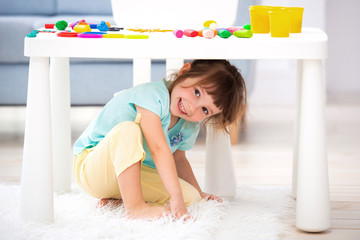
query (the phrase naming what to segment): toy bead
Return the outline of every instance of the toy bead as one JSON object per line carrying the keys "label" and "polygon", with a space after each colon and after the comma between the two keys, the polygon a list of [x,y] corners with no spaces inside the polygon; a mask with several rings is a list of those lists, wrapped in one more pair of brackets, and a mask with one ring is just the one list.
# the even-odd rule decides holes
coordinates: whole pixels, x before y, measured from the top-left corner
{"label": "toy bead", "polygon": [[207,20],[209,21],[205,21],[203,24],[204,28],[209,28],[212,23],[215,23],[216,25],[216,21],[212,20]]}
{"label": "toy bead", "polygon": [[202,32],[203,37],[209,39],[214,38],[216,35],[214,31],[215,30],[209,29],[204,29]]}
{"label": "toy bead", "polygon": [[246,24],[242,27],[247,30],[251,30],[251,25],[250,24]]}
{"label": "toy bead", "polygon": [[123,38],[126,36],[123,34],[105,34],[104,33],[103,38]]}
{"label": "toy bead", "polygon": [[55,25],[58,30],[65,30],[68,25],[68,23],[66,21],[62,20],[57,22],[56,23]]}
{"label": "toy bead", "polygon": [[150,37],[147,35],[125,35],[125,38],[128,39],[147,39]]}
{"label": "toy bead", "polygon": [[45,29],[53,29],[55,25],[56,24],[45,24]]}
{"label": "toy bead", "polygon": [[97,29],[100,31],[108,31],[109,27],[104,21],[101,21],[100,24],[97,25]]}
{"label": "toy bead", "polygon": [[237,31],[236,31],[232,34],[235,36],[239,38],[251,38],[253,36],[253,32],[250,30],[239,30]]}
{"label": "toy bead", "polygon": [[211,23],[209,27],[211,29],[217,29],[218,28],[218,24],[216,23]]}
{"label": "toy bead", "polygon": [[174,35],[178,38],[182,38],[184,34],[185,33],[181,30],[175,29],[173,32]]}
{"label": "toy bead", "polygon": [[91,29],[89,25],[87,24],[82,24],[81,23],[77,24],[74,28],[74,31],[80,33],[87,32],[91,32]]}
{"label": "toy bead", "polygon": [[228,38],[232,35],[231,32],[226,29],[222,29],[218,31],[218,35],[222,38]]}
{"label": "toy bead", "polygon": [[188,37],[194,37],[198,36],[198,32],[194,30],[190,29],[185,29],[184,31],[184,35]]}

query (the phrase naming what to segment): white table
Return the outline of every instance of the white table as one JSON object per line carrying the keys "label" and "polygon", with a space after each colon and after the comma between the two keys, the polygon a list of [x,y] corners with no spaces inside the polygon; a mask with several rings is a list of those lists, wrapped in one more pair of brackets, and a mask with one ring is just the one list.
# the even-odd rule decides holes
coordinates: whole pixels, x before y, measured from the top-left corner
{"label": "white table", "polygon": [[[322,60],[327,57],[327,35],[319,29],[304,29],[302,34],[293,34],[288,38],[272,38],[267,34],[256,34],[250,39],[240,39],[233,37],[226,39],[183,38],[178,40],[169,33],[152,34],[148,40],[112,39],[93,39],[61,38],[49,33],[41,33],[35,38],[25,38],[25,55],[30,57],[27,109],[21,187],[21,198],[20,211],[22,219],[43,222],[52,222],[54,218],[53,213],[53,187],[57,191],[70,191],[72,162],[70,135],[70,89],[69,58],[74,57],[97,58],[128,58],[134,61],[134,85],[150,81],[150,69],[151,59],[167,59],[167,69],[180,68],[184,59],[297,59],[298,66],[297,83],[297,93],[293,169],[293,194],[297,198],[296,209],[296,226],[300,229],[312,232],[324,231],[330,228],[330,213],[328,175],[325,137],[324,102],[324,91],[322,75]],[[229,136],[221,134],[215,136],[212,129],[208,129],[206,145],[206,191],[230,198],[235,195],[236,184],[232,161]],[[53,181],[53,166],[54,168],[54,184]]]}

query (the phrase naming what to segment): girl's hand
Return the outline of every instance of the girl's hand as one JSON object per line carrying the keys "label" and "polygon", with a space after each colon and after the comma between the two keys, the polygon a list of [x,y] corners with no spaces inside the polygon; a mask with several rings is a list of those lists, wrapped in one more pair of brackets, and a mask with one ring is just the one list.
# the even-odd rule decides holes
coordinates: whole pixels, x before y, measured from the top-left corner
{"label": "girl's hand", "polygon": [[207,201],[210,200],[214,200],[220,203],[224,202],[223,201],[221,198],[212,194],[208,194],[208,193],[201,192],[200,194],[202,198],[203,199]]}
{"label": "girl's hand", "polygon": [[190,219],[193,218],[189,215],[186,207],[183,200],[181,199],[170,199],[170,204],[171,214],[174,216],[178,219],[179,219],[185,215],[187,215],[184,219],[185,221]]}

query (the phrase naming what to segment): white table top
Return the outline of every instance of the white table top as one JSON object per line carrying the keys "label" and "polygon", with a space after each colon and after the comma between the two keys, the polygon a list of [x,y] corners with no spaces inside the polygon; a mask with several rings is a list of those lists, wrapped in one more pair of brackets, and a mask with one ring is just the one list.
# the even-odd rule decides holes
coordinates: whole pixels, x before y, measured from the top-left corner
{"label": "white table top", "polygon": [[195,59],[199,58],[206,59],[323,59],[327,58],[327,37],[326,33],[319,29],[313,28],[304,28],[301,34],[290,34],[290,38],[273,38],[268,34],[256,34],[251,38],[237,38],[233,36],[227,39],[223,39],[219,37],[211,39],[207,39],[199,37],[194,38],[184,37],[180,39],[174,37],[172,33],[151,33],[149,39],[124,39],[102,38],[98,39],[68,38],[58,37],[52,33],[39,33],[36,38],[29,38],[25,37],[25,56],[34,57],[74,57],[97,58],[126,58],[130,59],[135,58],[168,59],[174,58],[187,59]]}

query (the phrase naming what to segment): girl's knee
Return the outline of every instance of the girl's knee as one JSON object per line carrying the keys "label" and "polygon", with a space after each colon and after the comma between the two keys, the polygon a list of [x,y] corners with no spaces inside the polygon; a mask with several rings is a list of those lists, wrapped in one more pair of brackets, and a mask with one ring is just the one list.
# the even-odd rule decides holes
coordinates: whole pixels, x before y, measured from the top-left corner
{"label": "girl's knee", "polygon": [[201,201],[201,196],[198,190],[190,184],[186,182],[185,187],[182,187],[183,196],[184,200],[186,206],[188,206],[192,203]]}

